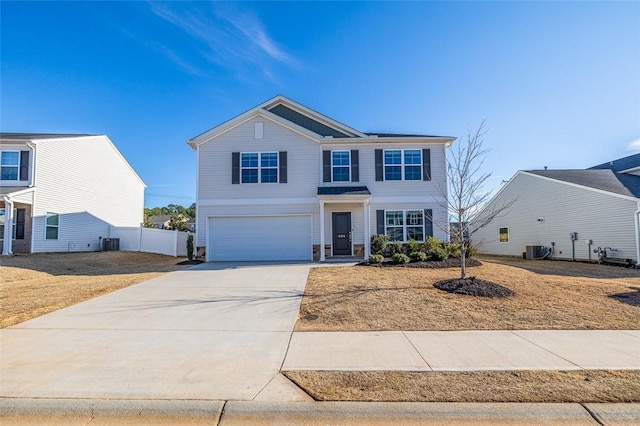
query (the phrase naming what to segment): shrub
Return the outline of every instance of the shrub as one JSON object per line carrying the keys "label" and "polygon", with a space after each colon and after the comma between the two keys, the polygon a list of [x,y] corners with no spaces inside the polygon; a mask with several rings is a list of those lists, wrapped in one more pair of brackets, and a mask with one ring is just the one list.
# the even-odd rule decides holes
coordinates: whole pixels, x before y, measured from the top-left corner
{"label": "shrub", "polygon": [[427,254],[423,252],[419,251],[415,251],[417,252],[412,252],[409,256],[412,260],[418,262],[422,262],[427,260]]}
{"label": "shrub", "polygon": [[465,250],[465,257],[468,258],[475,256],[477,253],[477,248],[472,246],[467,246]]}
{"label": "shrub", "polygon": [[412,253],[421,251],[420,250],[420,245],[415,239],[411,239],[407,244],[407,252],[411,254]]}
{"label": "shrub", "polygon": [[441,244],[438,238],[431,236],[430,235],[424,243],[425,251],[427,254],[437,248],[441,248]]}
{"label": "shrub", "polygon": [[384,256],[380,254],[373,254],[368,258],[368,262],[372,264],[379,264],[383,262],[384,260]]}
{"label": "shrub", "polygon": [[187,237],[186,244],[187,256],[189,261],[192,261],[194,257],[194,253],[193,234],[189,233]]}
{"label": "shrub", "polygon": [[443,243],[443,247],[448,254],[448,258],[449,257],[461,258],[461,254],[460,245],[456,243],[448,242],[447,243]]}
{"label": "shrub", "polygon": [[436,247],[428,253],[429,259],[438,261],[440,260],[444,260],[448,258],[448,254],[446,250],[444,248],[440,247]]}
{"label": "shrub", "polygon": [[402,253],[396,253],[392,255],[392,259],[393,263],[398,264],[407,264],[411,261],[410,260],[408,256]]}
{"label": "shrub", "polygon": [[384,251],[389,241],[390,237],[389,235],[381,234],[375,234],[371,236],[371,247],[372,253],[377,254],[382,254]]}
{"label": "shrub", "polygon": [[403,252],[403,246],[401,242],[395,241],[397,242],[392,242],[389,246],[390,252],[392,256],[395,254],[402,254]]}

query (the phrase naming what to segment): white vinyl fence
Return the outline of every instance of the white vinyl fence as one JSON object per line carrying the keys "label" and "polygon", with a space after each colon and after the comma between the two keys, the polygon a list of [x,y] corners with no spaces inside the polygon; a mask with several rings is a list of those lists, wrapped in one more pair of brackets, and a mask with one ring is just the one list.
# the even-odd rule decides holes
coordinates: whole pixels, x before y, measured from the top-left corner
{"label": "white vinyl fence", "polygon": [[119,238],[120,242],[119,247],[121,251],[136,251],[162,254],[177,257],[183,257],[187,255],[186,250],[186,242],[189,232],[174,231],[140,227],[115,227],[111,226],[110,238]]}

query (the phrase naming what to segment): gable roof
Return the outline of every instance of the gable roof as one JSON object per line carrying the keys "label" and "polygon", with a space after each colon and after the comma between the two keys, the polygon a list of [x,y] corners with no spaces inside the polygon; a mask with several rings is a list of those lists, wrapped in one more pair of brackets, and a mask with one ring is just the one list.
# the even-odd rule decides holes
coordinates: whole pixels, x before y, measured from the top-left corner
{"label": "gable roof", "polygon": [[640,153],[629,156],[597,165],[589,168],[589,170],[598,169],[609,169],[615,172],[622,172],[626,171],[640,168]]}
{"label": "gable roof", "polygon": [[580,169],[576,170],[532,170],[523,172],[555,180],[574,184],[615,194],[630,197],[640,198],[640,176],[628,175],[620,173],[616,173],[612,170],[608,169],[589,169],[585,170]]}
{"label": "gable roof", "polygon": [[213,128],[202,133],[187,141],[190,146],[195,149],[199,145],[212,139],[256,116],[261,116],[291,129],[308,138],[318,141],[337,139],[343,141],[357,139],[371,141],[380,138],[406,139],[415,138],[426,138],[441,139],[436,142],[448,144],[452,143],[455,138],[443,136],[413,135],[403,134],[375,133],[364,133],[348,126],[283,96],[279,95]]}

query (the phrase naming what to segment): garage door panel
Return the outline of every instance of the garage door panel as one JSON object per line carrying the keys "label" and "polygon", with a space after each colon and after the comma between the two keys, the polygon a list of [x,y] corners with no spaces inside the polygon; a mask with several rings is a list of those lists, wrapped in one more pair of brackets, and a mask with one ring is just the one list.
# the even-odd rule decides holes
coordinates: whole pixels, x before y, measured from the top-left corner
{"label": "garage door panel", "polygon": [[209,260],[218,261],[311,260],[312,256],[311,225],[311,215],[296,215],[294,216],[263,216],[241,217],[219,217],[209,218],[209,239],[208,256]]}

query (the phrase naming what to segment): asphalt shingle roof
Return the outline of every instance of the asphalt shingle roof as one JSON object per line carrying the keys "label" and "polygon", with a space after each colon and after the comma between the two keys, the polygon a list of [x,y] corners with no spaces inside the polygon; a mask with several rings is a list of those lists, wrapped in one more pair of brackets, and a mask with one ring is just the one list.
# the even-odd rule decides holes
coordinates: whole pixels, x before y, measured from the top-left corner
{"label": "asphalt shingle roof", "polygon": [[357,187],[318,187],[317,195],[372,195],[366,186],[359,186]]}
{"label": "asphalt shingle roof", "polygon": [[590,170],[597,169],[610,169],[616,172],[632,169],[640,166],[640,153],[629,156],[615,160],[591,167]]}
{"label": "asphalt shingle roof", "polygon": [[580,169],[576,170],[530,170],[526,172],[553,179],[622,195],[640,198],[640,176],[620,173],[616,173],[610,169],[589,169],[585,170]]}

